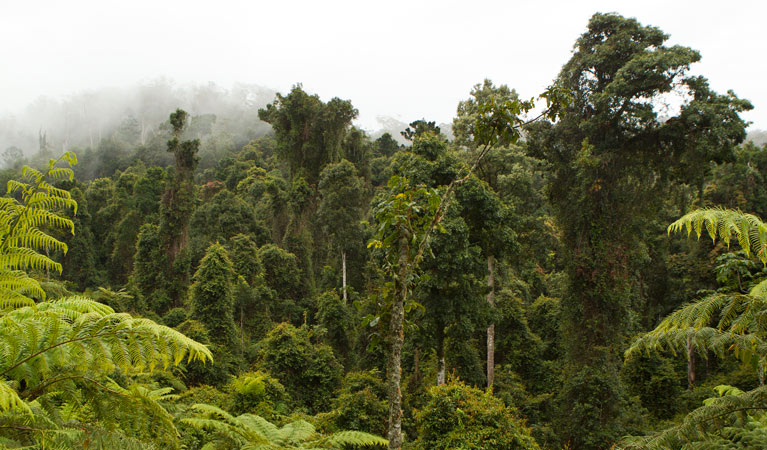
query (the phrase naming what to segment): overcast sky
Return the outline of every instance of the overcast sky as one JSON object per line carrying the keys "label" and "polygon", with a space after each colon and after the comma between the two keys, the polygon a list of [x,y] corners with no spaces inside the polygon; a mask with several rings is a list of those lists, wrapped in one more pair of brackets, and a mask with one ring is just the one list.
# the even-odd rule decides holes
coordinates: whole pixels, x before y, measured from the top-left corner
{"label": "overcast sky", "polygon": [[584,30],[593,12],[616,12],[659,27],[671,36],[669,43],[689,46],[701,51],[703,58],[693,72],[707,76],[716,91],[734,90],[738,96],[752,100],[756,109],[745,116],[757,128],[767,128],[767,39],[764,28],[767,1],[614,1],[482,1],[478,0],[402,1],[260,1],[130,0],[68,1],[0,0],[0,113],[16,111],[40,96],[62,98],[71,93],[111,86],[125,86],[166,76],[180,84],[215,82],[225,88],[235,82],[260,84],[286,93],[295,82],[326,100],[335,96],[351,100],[360,112],[359,124],[368,130],[377,128],[376,117],[389,116],[408,122],[422,117],[439,122],[450,122],[459,100],[466,98],[472,86],[486,78],[514,88],[525,97],[536,95],[548,85],[568,58],[575,40]]}

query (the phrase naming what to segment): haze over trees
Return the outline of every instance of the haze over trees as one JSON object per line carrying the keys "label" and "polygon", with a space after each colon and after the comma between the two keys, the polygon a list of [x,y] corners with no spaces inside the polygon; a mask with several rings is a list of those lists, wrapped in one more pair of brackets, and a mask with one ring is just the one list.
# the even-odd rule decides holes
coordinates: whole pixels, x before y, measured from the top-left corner
{"label": "haze over trees", "polygon": [[[318,97],[297,84],[288,93],[269,93],[244,84],[226,92],[213,86],[174,91],[161,83],[127,92],[135,97],[91,110],[84,97],[28,113],[47,124],[5,150],[0,222],[0,445],[10,448],[150,448],[629,449],[763,448],[767,446],[764,322],[767,246],[767,147],[749,141],[741,114],[753,107],[746,99],[713,91],[704,77],[689,74],[701,55],[690,47],[668,45],[665,31],[616,14],[594,14],[550,87],[533,99],[488,79],[469,87],[450,127],[422,117],[375,138],[354,126],[354,100]],[[659,106],[671,92],[683,99],[678,112],[668,117]],[[0,141],[18,126],[0,123]]]}

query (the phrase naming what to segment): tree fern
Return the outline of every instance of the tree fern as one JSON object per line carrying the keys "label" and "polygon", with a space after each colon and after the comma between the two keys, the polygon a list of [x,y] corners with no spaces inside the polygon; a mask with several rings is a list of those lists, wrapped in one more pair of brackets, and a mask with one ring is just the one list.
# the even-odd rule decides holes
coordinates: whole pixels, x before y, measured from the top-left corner
{"label": "tree fern", "polygon": [[253,414],[245,414],[235,417],[217,407],[204,404],[192,405],[192,409],[198,415],[185,418],[181,422],[196,428],[212,431],[212,440],[204,448],[211,450],[237,448],[241,450],[262,450],[315,449],[319,450],[340,449],[351,447],[372,447],[389,445],[387,440],[371,434],[357,431],[343,431],[326,436],[318,433],[313,425],[303,420],[297,420],[279,428],[261,417]]}
{"label": "tree fern", "polygon": [[111,307],[80,296],[69,296],[45,302],[45,292],[39,282],[29,275],[28,270],[61,271],[61,265],[48,257],[48,253],[67,250],[66,244],[47,234],[45,230],[60,229],[74,232],[72,221],[62,215],[66,209],[76,212],[77,205],[67,191],[51,185],[58,179],[72,179],[72,169],[55,167],[61,160],[70,166],[76,162],[74,154],[66,153],[58,160],[51,160],[44,173],[25,166],[20,180],[11,180],[8,185],[9,197],[0,198],[0,440],[3,445],[24,448],[152,448],[144,439],[130,436],[127,430],[140,430],[149,439],[162,443],[162,448],[178,447],[178,435],[173,419],[161,403],[169,398],[169,389],[151,389],[135,384],[124,389],[105,376],[117,369],[127,374],[146,372],[178,364],[182,361],[212,361],[210,350],[176,331],[149,320],[115,312]]}
{"label": "tree fern", "polygon": [[[29,276],[26,271],[32,269],[62,272],[61,265],[38,251],[67,251],[66,244],[44,232],[44,228],[64,229],[74,233],[73,221],[59,214],[67,209],[76,212],[77,206],[68,191],[54,187],[51,183],[63,179],[73,180],[72,165],[76,164],[76,156],[68,151],[57,160],[50,160],[46,172],[41,172],[25,166],[20,180],[9,180],[7,189],[9,196],[0,198],[0,308],[4,309],[33,304],[33,298],[43,299],[45,295],[38,282]],[[60,162],[66,162],[69,167],[64,168],[55,166]]]}
{"label": "tree fern", "polygon": [[741,449],[764,448],[767,444],[767,416],[764,412],[764,405],[767,405],[767,387],[762,386],[745,393],[731,386],[716,386],[720,397],[711,398],[704,401],[704,405],[687,415],[681,423],[650,436],[627,438],[621,449],[678,449],[682,450],[705,449]]}
{"label": "tree fern", "polygon": [[767,264],[767,225],[756,216],[738,211],[718,208],[708,208],[694,211],[687,214],[671,224],[668,228],[669,233],[687,230],[688,237],[694,230],[699,240],[704,228],[715,243],[717,238],[722,240],[729,246],[733,237],[749,256],[753,251],[763,263]]}
{"label": "tree fern", "polygon": [[[716,293],[685,305],[665,318],[655,329],[636,339],[626,353],[627,358],[635,353],[662,350],[677,352],[685,351],[689,343],[705,356],[706,351],[712,351],[719,356],[731,353],[759,370],[763,375],[767,358],[767,279],[753,286],[747,294],[733,293]],[[749,434],[748,440],[761,439],[759,447],[767,446],[767,421],[762,411],[767,410],[767,389],[764,385],[745,393],[730,390],[722,393],[729,394],[708,402],[688,415],[681,424],[647,437],[627,439],[625,448],[682,448],[686,449],[707,448],[735,448],[757,448],[749,446],[736,447],[730,437],[736,436],[741,440],[743,433]],[[717,237],[729,245],[733,237],[748,255],[753,254],[767,265],[767,225],[755,216],[737,211],[721,209],[704,209],[691,212],[670,225],[669,232],[686,230],[689,235],[694,231],[699,239],[704,228],[715,242]]]}

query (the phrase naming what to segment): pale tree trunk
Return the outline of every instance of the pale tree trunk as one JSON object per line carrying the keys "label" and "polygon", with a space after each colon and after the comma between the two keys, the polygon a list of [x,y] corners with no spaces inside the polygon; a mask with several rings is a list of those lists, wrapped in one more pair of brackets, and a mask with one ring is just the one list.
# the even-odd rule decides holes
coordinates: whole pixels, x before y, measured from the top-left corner
{"label": "pale tree trunk", "polygon": [[342,252],[342,274],[343,296],[343,301],[345,305],[347,302],[347,287],[346,264],[346,254],[345,250],[343,251]]}
{"label": "pale tree trunk", "polygon": [[[494,380],[494,352],[495,330],[495,324],[491,323],[487,330],[487,378],[488,388],[492,388]],[[492,256],[488,256],[487,260],[488,270],[488,283],[489,291],[487,297],[487,301],[491,307],[495,307],[494,292],[494,260]]]}
{"label": "pale tree trunk", "polygon": [[390,450],[401,450],[403,441],[402,436],[402,413],[401,404],[402,400],[401,387],[401,356],[404,340],[404,304],[407,294],[407,280],[409,275],[408,258],[408,244],[406,233],[402,232],[399,242],[398,278],[396,285],[392,307],[390,327],[390,351],[387,365],[388,377],[389,424],[388,437]]}
{"label": "pale tree trunk", "polygon": [[438,325],[437,338],[437,356],[438,362],[437,381],[437,385],[441,385],[445,384],[446,378],[446,367],[445,358],[444,343],[445,339],[443,329],[442,327]]}
{"label": "pale tree trunk", "polygon": [[695,357],[694,348],[692,344],[691,338],[687,337],[687,346],[688,368],[688,389],[691,390],[693,389],[695,382]]}

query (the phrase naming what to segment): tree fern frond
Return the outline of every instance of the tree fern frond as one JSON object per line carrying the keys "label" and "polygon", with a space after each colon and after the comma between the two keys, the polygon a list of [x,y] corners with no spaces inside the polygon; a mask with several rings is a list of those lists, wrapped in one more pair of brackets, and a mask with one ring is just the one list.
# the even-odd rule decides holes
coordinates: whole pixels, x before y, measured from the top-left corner
{"label": "tree fern frond", "polygon": [[283,442],[296,443],[303,441],[315,433],[315,426],[304,420],[298,420],[287,424],[278,431],[283,441]]}
{"label": "tree fern frond", "polygon": [[240,426],[244,429],[252,442],[268,442],[274,445],[282,445],[287,442],[285,434],[273,424],[260,416],[252,414],[242,414],[235,419]]}
{"label": "tree fern frond", "polygon": [[340,431],[342,432],[335,433],[328,438],[328,442],[340,448],[343,446],[387,446],[389,441],[378,436],[363,432],[357,431]]}
{"label": "tree fern frond", "polygon": [[686,416],[682,423],[652,435],[643,437],[627,438],[621,448],[626,449],[669,449],[694,448],[689,444],[699,441],[703,443],[709,440],[721,430],[739,420],[745,412],[752,411],[759,414],[767,409],[767,386],[761,386],[753,390],[739,395],[729,395],[732,391],[723,390],[719,393],[724,395],[718,398],[709,399],[704,406],[698,408]]}
{"label": "tree fern frond", "polygon": [[[196,404],[191,408],[202,416],[184,418],[180,421],[196,428],[214,430],[219,433],[218,440],[227,441],[236,448],[253,450],[314,449],[322,450],[333,449],[342,449],[352,446],[384,446],[389,444],[387,440],[367,433],[356,431],[344,431],[327,436],[316,433],[315,427],[308,422],[300,419],[285,425],[281,428],[277,428],[274,424],[259,416],[251,414],[245,414],[235,417],[212,405]],[[213,448],[232,448],[222,442]]]}
{"label": "tree fern frond", "polygon": [[767,253],[765,249],[767,245],[767,225],[756,216],[738,211],[718,208],[710,208],[693,211],[687,214],[668,226],[668,233],[686,230],[688,235],[694,230],[699,239],[702,234],[702,230],[704,226],[714,242],[719,237],[729,246],[731,236],[735,235],[740,245],[747,254],[754,252],[763,263],[767,264]]}
{"label": "tree fern frond", "polygon": [[20,410],[31,415],[31,411],[26,402],[19,397],[17,392],[2,379],[0,379],[0,407],[3,411]]}

